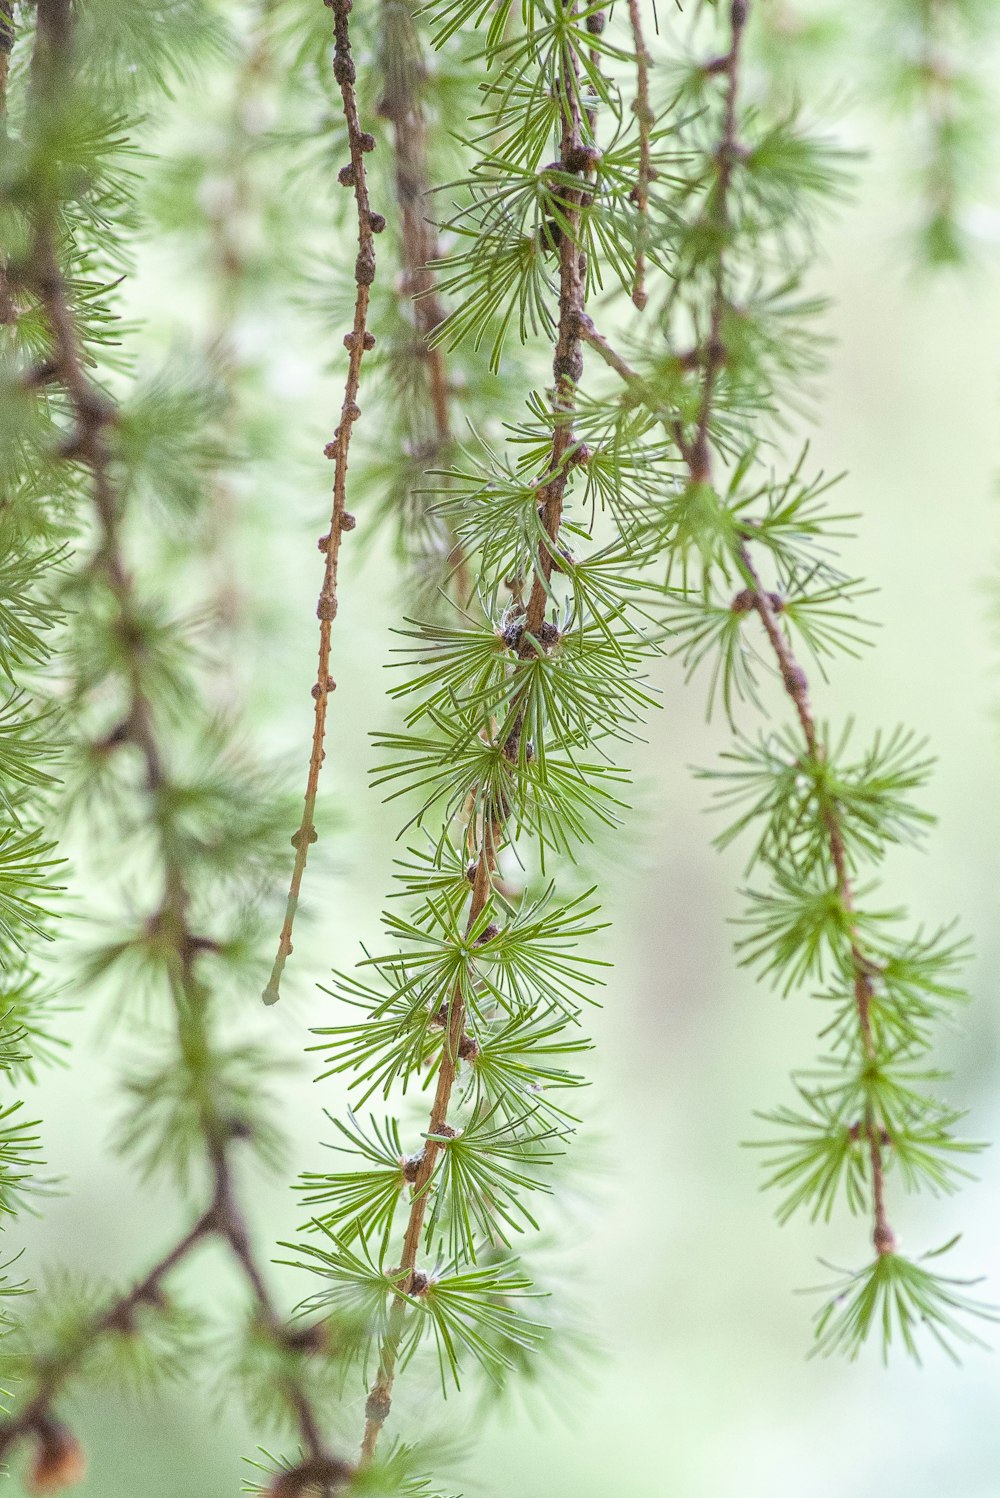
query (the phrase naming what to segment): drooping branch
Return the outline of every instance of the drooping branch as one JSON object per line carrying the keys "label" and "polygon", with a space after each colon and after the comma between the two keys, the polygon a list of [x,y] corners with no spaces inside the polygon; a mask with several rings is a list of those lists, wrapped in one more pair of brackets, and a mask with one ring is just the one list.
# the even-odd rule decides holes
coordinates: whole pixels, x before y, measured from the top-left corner
{"label": "drooping branch", "polygon": [[[710,71],[724,80],[722,130],[715,152],[716,176],[705,207],[720,245],[714,273],[708,317],[708,334],[698,365],[701,371],[700,395],[693,433],[686,433],[678,421],[669,425],[688,471],[687,480],[692,487],[711,486],[714,468],[711,435],[719,377],[727,359],[723,335],[729,271],[727,247],[731,226],[731,190],[734,167],[740,159],[739,104],[742,47],[749,16],[749,0],[732,0],[730,7],[730,45],[726,55],[710,63]],[[752,557],[752,531],[736,543],[734,561],[748,586],[733,605],[736,612],[757,612],[776,661],[781,683],[795,710],[810,761],[820,763],[824,754],[809,696],[809,682],[777,617],[782,601],[764,587]],[[854,919],[855,899],[840,811],[834,797],[826,795],[821,810],[838,899],[847,919],[856,1017],[863,1055],[871,1063],[876,1055],[870,1016],[876,962],[866,951]],[[869,1107],[864,1127],[871,1169],[873,1242],[878,1255],[890,1254],[896,1246],[886,1207],[882,1132]],[[588,317],[581,324],[582,336],[640,399],[650,396],[644,380],[597,331]]]}
{"label": "drooping branch", "polygon": [[[399,0],[383,0],[384,20],[381,65],[383,88],[378,111],[391,124],[393,171],[400,251],[399,293],[413,326],[414,339],[406,354],[417,359],[423,371],[426,403],[408,395],[409,417],[416,433],[430,429],[431,436],[417,449],[423,471],[444,470],[450,462],[454,445],[451,384],[446,349],[432,337],[447,315],[437,289],[434,265],[443,257],[436,228],[431,217],[431,185],[428,152],[428,127],[422,91],[428,73],[415,31],[401,44],[413,46],[413,56],[390,58],[388,49],[399,44],[399,27],[393,24],[393,10],[399,8]],[[468,607],[473,592],[469,564],[462,542],[442,521],[446,533],[448,581],[459,607]]]}
{"label": "drooping branch", "polygon": [[[553,434],[547,465],[539,481],[538,502],[547,539],[538,545],[531,588],[519,631],[517,654],[520,663],[547,649],[544,621],[568,474],[568,461],[574,445],[573,422],[577,386],[582,374],[581,320],[585,312],[586,267],[579,241],[580,212],[588,170],[592,169],[594,153],[580,106],[580,83],[575,54],[567,45],[560,59],[558,90],[562,118],[559,177],[578,179],[580,186],[560,185],[559,291],[557,328],[553,362]],[[457,983],[449,1004],[428,1131],[415,1168],[409,1211],[396,1283],[403,1294],[421,1294],[422,1279],[416,1267],[437,1161],[449,1130],[448,1115],[460,1061],[474,1044],[465,1033],[466,1015],[461,983]],[[507,808],[487,806],[465,829],[473,884],[465,934],[475,931],[491,899],[499,856],[507,835]],[[390,1408],[407,1302],[398,1295],[392,1302],[387,1332],[381,1347],[378,1374],[368,1397],[361,1463],[370,1464]],[[511,762],[517,762],[521,724],[516,719],[502,747]],[[575,0],[566,9],[575,14]]]}
{"label": "drooping branch", "polygon": [[[185,860],[159,807],[172,790],[166,755],[136,642],[141,603],[124,551],[122,501],[117,489],[111,434],[117,419],[116,405],[89,377],[67,286],[58,258],[59,220],[56,200],[45,200],[33,217],[31,264],[18,272],[37,298],[51,342],[50,380],[64,389],[74,425],[61,450],[62,460],[81,464],[88,472],[98,539],[91,567],[107,592],[122,649],[127,699],[124,719],[106,742],[109,750],[131,745],[141,761],[148,820],[162,883],[160,905],[153,920],[166,948],[181,1053],[193,1034],[205,1041],[210,996],[198,973],[199,959],[210,946],[192,924],[192,900]],[[93,1343],[132,1330],[138,1309],[160,1305],[165,1281],[202,1241],[212,1236],[226,1244],[251,1293],[261,1330],[279,1346],[306,1352],[302,1331],[287,1328],[270,1293],[236,1193],[233,1158],[241,1133],[208,1088],[199,1090],[199,1130],[212,1184],[211,1204],[144,1278],[92,1318],[69,1350],[42,1363],[35,1391],[19,1412],[0,1421],[0,1458],[27,1437],[36,1440],[36,1469],[43,1475],[56,1460],[77,1460],[78,1448],[53,1414],[53,1406]],[[52,108],[73,80],[72,12],[69,0],[40,0],[30,106],[34,113]],[[304,1452],[311,1463],[324,1465],[331,1475],[324,1490],[333,1491],[333,1474],[350,1470],[326,1449],[319,1420],[301,1376],[294,1369],[281,1374],[282,1393],[295,1417]]]}
{"label": "drooping branch", "polygon": [[262,998],[267,1005],[277,1002],[285,963],[292,950],[292,936],[310,844],[316,840],[315,813],[321,769],[324,762],[328,705],[335,683],[330,673],[332,625],[338,611],[338,569],[342,534],[354,528],[355,520],[346,507],[349,450],[354,423],[361,414],[357,403],[363,354],[374,347],[375,339],[367,326],[370,290],[375,278],[374,235],[385,228],[385,219],[370,208],[364,155],[375,148],[374,136],[361,129],[355,88],[356,70],[351,50],[349,24],[351,0],[327,0],[334,14],[334,75],[339,86],[349,145],[350,162],[340,169],[339,182],[353,191],[357,211],[358,251],[353,272],[356,288],[353,326],[343,339],[348,352],[348,369],[338,425],[324,452],[334,462],[333,501],[329,530],[318,542],[326,560],[316,612],[319,623],[319,644],[316,680],[312,688],[314,708],[312,741],[302,819],[293,839],[295,858],[276,958]]}
{"label": "drooping branch", "polygon": [[[810,702],[807,678],[779,624],[773,596],[763,587],[746,541],[738,545],[736,560],[748,583],[753,601],[776,659],[782,684],[796,711],[810,759],[818,763],[823,755]],[[875,1058],[870,1016],[874,963],[864,950],[854,919],[855,904],[840,813],[834,799],[825,797],[822,809],[838,897],[849,922],[849,938],[857,1019],[864,1055],[869,1062]],[[710,314],[710,330],[705,357],[700,408],[694,440],[681,445],[692,485],[708,484],[713,476],[709,432],[718,377],[727,357],[722,333],[726,305],[727,257],[723,248],[718,257]],[[718,173],[712,206],[724,245],[729,229],[732,174],[739,155],[738,120],[741,49],[750,9],[749,0],[733,0],[730,9],[730,47],[724,64],[725,94],[722,132],[717,151]],[[878,1255],[892,1252],[896,1242],[887,1218],[882,1157],[882,1134],[869,1110],[865,1120],[872,1179],[873,1243]]]}

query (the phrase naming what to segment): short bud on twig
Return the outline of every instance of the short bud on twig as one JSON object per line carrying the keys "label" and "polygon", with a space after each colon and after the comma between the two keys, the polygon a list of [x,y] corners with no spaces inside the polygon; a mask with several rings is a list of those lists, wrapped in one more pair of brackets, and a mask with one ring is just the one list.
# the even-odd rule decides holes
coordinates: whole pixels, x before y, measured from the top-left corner
{"label": "short bud on twig", "polygon": [[390,1397],[383,1391],[377,1387],[372,1389],[366,1401],[365,1410],[366,1420],[381,1424],[388,1416],[391,1406]]}
{"label": "short bud on twig", "polygon": [[82,1446],[65,1424],[47,1417],[35,1426],[37,1445],[25,1479],[25,1487],[30,1494],[52,1494],[81,1482],[86,1474],[86,1458]]}
{"label": "short bud on twig", "polygon": [[564,163],[565,170],[569,172],[589,172],[595,169],[601,158],[601,152],[594,146],[587,144],[579,144],[567,151]]}
{"label": "short bud on twig", "polygon": [[321,1354],[329,1350],[329,1337],[327,1327],[321,1322],[316,1322],[304,1327],[283,1327],[277,1333],[278,1338],[285,1347],[292,1351],[306,1354],[313,1353]]}
{"label": "short bud on twig", "polygon": [[797,663],[791,663],[782,667],[782,679],[786,690],[792,698],[796,698],[804,695],[808,690],[808,681],[803,669]]}
{"label": "short bud on twig", "polygon": [[[730,606],[733,613],[741,614],[748,613],[757,607],[758,601],[758,596],[755,590],[749,587],[743,589],[735,595]],[[771,611],[777,614],[782,612],[785,607],[785,601],[779,593],[766,593],[766,597]]]}
{"label": "short bud on twig", "polygon": [[524,625],[523,615],[507,622],[501,632],[501,637],[508,648],[515,649],[522,638]]}
{"label": "short bud on twig", "polygon": [[416,1181],[423,1158],[423,1151],[416,1154],[401,1157],[400,1163],[404,1179],[411,1184]]}
{"label": "short bud on twig", "polygon": [[353,1478],[354,1470],[347,1463],[330,1457],[319,1456],[310,1458],[294,1467],[283,1470],[274,1476],[266,1491],[268,1498],[301,1498],[301,1495],[332,1492],[342,1488]]}
{"label": "short bud on twig", "polygon": [[349,163],[338,170],[337,178],[338,182],[342,187],[353,187],[356,182],[356,175],[353,163]]}

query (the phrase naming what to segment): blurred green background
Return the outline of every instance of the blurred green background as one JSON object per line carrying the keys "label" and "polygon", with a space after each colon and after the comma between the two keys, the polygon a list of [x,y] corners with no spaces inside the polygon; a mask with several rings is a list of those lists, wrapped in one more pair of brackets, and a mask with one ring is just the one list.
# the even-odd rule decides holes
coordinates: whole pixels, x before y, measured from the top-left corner
{"label": "blurred green background", "polygon": [[[994,1498],[1000,1491],[1000,1359],[972,1349],[960,1368],[931,1353],[923,1369],[866,1356],[858,1365],[807,1359],[815,1297],[793,1293],[831,1280],[819,1257],[850,1268],[866,1253],[863,1221],[778,1228],[743,1140],[754,1133],[753,1111],[789,1098],[788,1070],[810,1064],[822,1013],[803,996],[782,1001],[735,967],[727,919],[737,912],[741,855],[713,853],[706,790],[691,774],[728,744],[725,722],[704,722],[705,683],[666,661],[655,672],[663,703],[637,753],[636,813],[599,861],[616,963],[595,1029],[588,1114],[596,1126],[598,1163],[560,1233],[558,1249],[599,1345],[584,1385],[565,1384],[562,1418],[514,1405],[475,1418],[470,1463],[454,1490],[508,1498]],[[851,558],[878,589],[867,610],[880,624],[875,649],[815,686],[819,713],[870,727],[904,722],[927,734],[940,759],[928,802],[940,820],[923,853],[901,852],[890,861],[891,896],[933,924],[956,913],[975,937],[974,1006],[942,1047],[957,1074],[948,1095],[969,1107],[972,1137],[1000,1137],[1000,794],[1000,650],[992,621],[1000,556],[996,487],[1000,466],[1000,258],[985,236],[979,266],[937,279],[912,271],[904,230],[911,207],[894,142],[860,167],[858,192],[823,233],[817,283],[833,293],[831,366],[811,438],[813,459],[829,471],[847,470],[840,507],[861,512]],[[312,1060],[301,1056],[308,1025],[328,1021],[333,1003],[314,986],[373,934],[391,870],[397,817],[368,790],[368,728],[392,722],[384,671],[401,597],[395,564],[367,533],[363,490],[355,501],[359,530],[345,550],[325,797],[327,826],[309,877],[308,924],[296,939],[293,983],[279,1008],[264,1015],[249,994],[246,1030],[273,1036],[291,1168],[285,1180],[255,1179],[248,1193],[263,1242],[290,1236],[302,1215],[286,1184],[297,1169],[317,1166],[323,1114],[344,1105],[339,1086],[311,1084]],[[271,457],[234,477],[231,580],[246,621],[220,642],[259,737],[297,766],[310,723],[318,554],[330,473],[319,454],[341,397],[314,319],[264,288],[242,322],[242,352],[261,368],[251,418],[267,430]],[[109,1152],[120,1050],[106,1045],[96,1003],[69,1019],[81,1052],[73,1069],[46,1074],[36,1096],[52,1168],[70,1187],[21,1232],[30,1265],[60,1263],[122,1279],[156,1255],[183,1214],[168,1192],[141,1189]],[[237,1491],[256,1437],[214,1391],[192,1383],[145,1408],[83,1398],[77,1424],[92,1456],[83,1498],[215,1498]],[[960,1198],[900,1208],[905,1245],[920,1253],[962,1231],[954,1272],[987,1275],[984,1297],[1000,1302],[1000,1155],[989,1151]],[[128,297],[163,344],[204,327],[204,303],[173,240],[148,245]],[[238,1293],[209,1251],[186,1271],[223,1313]],[[412,1415],[465,1423],[461,1399]],[[274,1271],[290,1302],[309,1289],[289,1270]],[[359,1426],[363,1392],[351,1389],[345,1427]]]}

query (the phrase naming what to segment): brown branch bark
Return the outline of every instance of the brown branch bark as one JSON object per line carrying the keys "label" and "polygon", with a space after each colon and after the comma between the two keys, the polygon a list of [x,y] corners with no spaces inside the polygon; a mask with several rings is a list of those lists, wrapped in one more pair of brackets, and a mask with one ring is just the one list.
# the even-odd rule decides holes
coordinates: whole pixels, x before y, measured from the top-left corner
{"label": "brown branch bark", "polygon": [[356,71],[350,46],[349,23],[351,0],[323,0],[334,12],[334,75],[339,86],[349,142],[350,162],[338,174],[341,184],[353,190],[357,212],[358,250],[354,270],[356,290],[353,326],[343,339],[350,355],[338,427],[324,451],[334,462],[333,501],[329,530],[318,543],[325,556],[324,576],[316,610],[319,621],[319,647],[316,679],[312,689],[314,708],[312,741],[301,823],[293,838],[296,853],[274,967],[263,993],[264,1004],[277,1003],[284,966],[292,950],[292,936],[310,844],[316,840],[315,813],[320,775],[325,756],[326,725],[329,697],[336,685],[330,674],[332,623],[338,611],[338,568],[342,534],[354,528],[355,521],[346,508],[347,471],[352,429],[361,412],[357,404],[363,355],[376,341],[366,325],[371,289],[375,276],[374,234],[384,229],[384,219],[371,211],[364,157],[375,145],[374,137],[361,129],[355,89]]}
{"label": "brown branch bark", "polygon": [[[16,37],[13,7],[13,0],[0,0],[0,142],[6,141],[6,118],[10,60]],[[0,326],[10,326],[17,321],[17,311],[8,278],[5,264],[0,259]]]}
{"label": "brown branch bark", "polygon": [[628,0],[628,10],[636,67],[636,91],[632,106],[639,127],[639,167],[635,189],[635,202],[640,214],[639,235],[632,294],[633,303],[640,310],[644,309],[648,300],[645,279],[646,261],[645,248],[648,232],[648,216],[649,190],[652,177],[651,160],[651,132],[655,117],[650,103],[649,74],[652,60],[645,41],[641,11],[641,0]]}

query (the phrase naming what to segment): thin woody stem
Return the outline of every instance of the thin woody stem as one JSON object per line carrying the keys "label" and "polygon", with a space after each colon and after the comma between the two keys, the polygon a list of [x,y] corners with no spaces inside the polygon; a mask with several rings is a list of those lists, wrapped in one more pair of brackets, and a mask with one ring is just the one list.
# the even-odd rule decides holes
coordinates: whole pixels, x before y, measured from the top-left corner
{"label": "thin woody stem", "polygon": [[649,88],[649,73],[652,62],[645,40],[642,23],[641,0],[628,0],[629,21],[632,34],[636,68],[636,92],[631,108],[638,122],[639,164],[635,188],[635,200],[640,216],[638,245],[636,254],[632,298],[634,305],[642,311],[647,303],[645,276],[646,260],[644,247],[648,236],[648,218],[649,190],[652,176],[651,161],[651,132],[655,117],[650,101]]}
{"label": "thin woody stem", "polygon": [[707,343],[700,405],[694,438],[682,451],[695,483],[708,482],[711,466],[709,432],[717,381],[726,359],[721,334],[726,305],[725,283],[727,264],[725,242],[730,226],[729,194],[738,150],[738,123],[737,114],[742,46],[749,14],[749,0],[732,0],[730,7],[731,44],[721,69],[725,78],[725,89],[722,136],[717,149],[718,170],[709,214],[714,219],[723,239],[716,267],[710,313],[710,330]]}
{"label": "thin woody stem", "polygon": [[0,121],[6,116],[9,67],[15,39],[15,28],[13,8],[13,0],[0,0]]}
{"label": "thin woody stem", "polygon": [[335,684],[330,674],[331,627],[338,610],[338,567],[342,534],[356,524],[346,507],[348,458],[353,424],[361,414],[357,403],[363,354],[374,346],[374,336],[366,329],[371,288],[375,277],[374,233],[384,228],[384,221],[370,209],[364,154],[374,148],[374,138],[360,127],[355,88],[356,72],[351,50],[349,31],[350,0],[325,0],[334,13],[334,75],[340,90],[349,143],[350,164],[341,169],[340,182],[353,188],[357,213],[358,249],[354,270],[356,290],[353,326],[344,341],[350,355],[339,424],[324,453],[334,461],[333,501],[329,530],[318,543],[325,556],[324,574],[316,610],[320,628],[316,679],[311,691],[314,701],[313,732],[302,818],[294,837],[295,857],[276,958],[262,997],[266,1005],[279,1000],[282,974],[292,947],[292,936],[310,844],[316,840],[315,813],[320,775],[324,760],[328,701]]}
{"label": "thin woody stem", "polygon": [[[562,54],[560,71],[563,118],[561,136],[561,170],[581,177],[581,187],[559,188],[565,225],[560,241],[559,315],[553,362],[553,436],[539,497],[547,541],[539,546],[518,649],[519,660],[529,659],[538,649],[568,473],[567,457],[574,443],[572,420],[576,388],[582,373],[581,322],[584,310],[586,267],[577,237],[585,174],[590,167],[580,106],[576,59],[568,47]],[[400,1263],[399,1289],[404,1295],[413,1291],[415,1271],[436,1162],[443,1145],[439,1137],[446,1126],[464,1040],[465,1008],[460,985],[456,985],[449,1008],[429,1126],[415,1177]],[[372,1461],[381,1430],[390,1412],[399,1351],[407,1302],[397,1295],[390,1310],[389,1325],[381,1347],[378,1372],[368,1397],[360,1460],[363,1467]],[[484,814],[475,832],[473,886],[466,931],[471,933],[491,898],[499,853],[506,835],[506,816]],[[511,760],[517,759],[520,725],[515,721],[503,748]]]}
{"label": "thin woody stem", "polygon": [[[6,118],[10,60],[16,37],[13,7],[13,0],[0,0],[0,142],[6,141]],[[9,326],[17,322],[17,310],[11,291],[5,265],[0,258],[0,326]]]}
{"label": "thin woody stem", "polygon": [[[763,586],[747,545],[741,542],[736,556],[753,597],[753,604],[775,654],[784,688],[796,711],[810,758],[817,763],[823,758],[824,748],[817,733],[806,674],[794,656],[787,636],[780,626],[772,596]],[[855,924],[850,928],[850,951],[856,1013],[865,1061],[872,1062],[876,1055],[871,1023],[872,975],[876,968],[861,945]],[[865,1123],[872,1177],[873,1207],[873,1243],[880,1254],[893,1251],[895,1240],[888,1218],[884,1187],[883,1136],[869,1110]],[[835,801],[825,796],[821,807],[839,902],[850,919],[856,907],[848,864],[841,815]]]}
{"label": "thin woody stem", "polygon": [[[437,232],[428,215],[431,188],[427,148],[427,126],[419,85],[425,74],[423,59],[413,58],[410,65],[396,69],[395,88],[387,86],[379,104],[379,113],[391,123],[395,196],[398,210],[401,257],[400,295],[407,301],[416,337],[415,352],[425,370],[433,436],[427,452],[422,455],[425,468],[443,469],[448,463],[454,442],[451,414],[451,391],[445,349],[431,340],[446,314],[437,290],[434,264],[442,258]],[[447,533],[449,575],[458,605],[468,607],[473,588],[468,559],[461,541],[450,528]],[[399,0],[386,0],[388,7]]]}
{"label": "thin woody stem", "polygon": [[17,1414],[0,1422],[0,1460],[4,1460],[21,1439],[36,1432],[49,1418],[55,1400],[96,1342],[107,1336],[126,1334],[133,1329],[136,1315],[143,1307],[156,1307],[162,1304],[164,1282],[175,1268],[188,1258],[193,1250],[216,1231],[216,1218],[213,1206],[198,1219],[186,1235],[169,1250],[139,1282],[94,1316],[69,1350],[61,1356],[48,1361],[32,1397]]}

